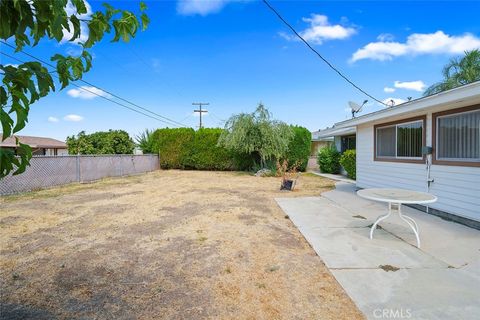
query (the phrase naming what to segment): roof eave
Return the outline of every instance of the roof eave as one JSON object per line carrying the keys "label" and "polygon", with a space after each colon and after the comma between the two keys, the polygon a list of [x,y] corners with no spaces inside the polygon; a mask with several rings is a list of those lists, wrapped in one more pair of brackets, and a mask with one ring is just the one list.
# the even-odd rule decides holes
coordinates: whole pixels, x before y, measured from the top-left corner
{"label": "roof eave", "polygon": [[363,115],[353,119],[339,122],[335,124],[335,128],[345,128],[378,120],[389,117],[426,109],[439,105],[450,104],[480,97],[480,81],[478,81],[473,83],[459,87],[446,91],[404,103],[396,107],[391,107]]}

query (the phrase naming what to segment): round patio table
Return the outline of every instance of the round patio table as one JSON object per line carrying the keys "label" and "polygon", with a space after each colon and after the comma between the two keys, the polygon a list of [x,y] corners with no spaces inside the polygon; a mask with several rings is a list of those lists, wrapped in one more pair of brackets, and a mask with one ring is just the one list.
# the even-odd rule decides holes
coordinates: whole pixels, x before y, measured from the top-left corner
{"label": "round patio table", "polygon": [[384,188],[371,188],[369,189],[364,189],[357,191],[357,195],[363,198],[376,201],[388,203],[388,213],[377,218],[370,231],[370,239],[373,239],[373,233],[379,223],[390,216],[392,212],[392,204],[396,204],[398,208],[397,210],[400,218],[408,224],[415,234],[417,241],[417,247],[420,248],[419,228],[413,218],[412,218],[401,213],[401,204],[427,204],[437,201],[437,197],[428,193],[404,189]]}

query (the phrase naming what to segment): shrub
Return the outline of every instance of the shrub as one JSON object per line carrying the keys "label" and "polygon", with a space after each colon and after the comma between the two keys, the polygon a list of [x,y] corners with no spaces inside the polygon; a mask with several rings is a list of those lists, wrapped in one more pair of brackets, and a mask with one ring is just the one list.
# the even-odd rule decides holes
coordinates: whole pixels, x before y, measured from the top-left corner
{"label": "shrub", "polygon": [[184,169],[186,160],[192,151],[192,146],[194,141],[195,131],[191,128],[178,128],[172,129],[167,128],[156,130],[153,134],[154,145],[153,150],[155,153],[159,153],[160,163],[161,168],[168,169],[176,168],[177,169]]}
{"label": "shrub", "polygon": [[146,129],[134,138],[137,146],[142,150],[143,154],[147,154],[154,153],[154,146],[153,131],[148,129]]}
{"label": "shrub", "polygon": [[231,152],[224,148],[216,145],[223,130],[218,128],[202,128],[195,132],[191,151],[185,158],[183,164],[185,168],[203,170],[234,170],[234,160]]}
{"label": "shrub", "polygon": [[291,126],[294,135],[289,143],[287,151],[285,157],[288,161],[288,168],[291,169],[295,166],[298,171],[305,171],[308,163],[308,159],[310,154],[311,148],[311,132],[307,129],[303,127],[299,126]]}
{"label": "shrub", "polygon": [[351,150],[347,150],[341,155],[340,159],[340,163],[343,167],[347,173],[348,177],[352,179],[356,179],[356,150],[352,149]]}
{"label": "shrub", "polygon": [[320,149],[318,155],[317,159],[321,172],[328,173],[340,173],[340,165],[339,161],[340,157],[340,154],[333,145],[330,147],[325,147]]}
{"label": "shrub", "polygon": [[85,131],[81,131],[77,136],[68,136],[66,142],[69,154],[132,154],[135,146],[133,141],[125,130],[110,130],[105,132],[95,132],[91,134],[86,134]]}

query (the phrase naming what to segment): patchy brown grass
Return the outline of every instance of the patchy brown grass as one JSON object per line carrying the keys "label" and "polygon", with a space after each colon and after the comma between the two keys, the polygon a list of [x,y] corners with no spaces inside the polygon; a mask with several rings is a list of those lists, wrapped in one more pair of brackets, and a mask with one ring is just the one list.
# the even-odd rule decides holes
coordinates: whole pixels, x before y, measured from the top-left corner
{"label": "patchy brown grass", "polygon": [[157,171],[146,175],[117,179],[110,179],[86,185],[74,185],[0,199],[0,232],[1,254],[0,269],[1,311],[6,318],[24,318],[169,319],[351,319],[362,318],[361,314],[298,231],[274,202],[274,197],[317,195],[334,187],[330,180],[312,175],[302,176],[295,192],[279,191],[279,178],[258,178],[240,173],[185,171]]}

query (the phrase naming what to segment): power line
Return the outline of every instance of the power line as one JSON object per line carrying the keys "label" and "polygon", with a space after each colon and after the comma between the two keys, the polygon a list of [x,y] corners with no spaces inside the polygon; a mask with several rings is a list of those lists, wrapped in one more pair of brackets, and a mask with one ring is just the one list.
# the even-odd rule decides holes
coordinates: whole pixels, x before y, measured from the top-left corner
{"label": "power line", "polygon": [[[116,104],[120,106],[135,112],[169,125],[173,125],[170,123],[166,122],[166,121],[150,115],[135,109],[104,96],[95,92],[85,88],[73,82],[70,83],[70,84],[82,90],[90,93],[104,99]],[[21,60],[3,52],[0,52],[0,54],[4,55],[18,62],[22,63],[26,63],[25,61]],[[53,75],[55,78],[59,79],[59,77],[55,75]]]}
{"label": "power line", "polygon": [[[78,81],[82,82],[88,85],[96,88],[116,98],[136,107],[141,109],[154,115],[170,122],[172,123],[170,125],[185,127],[186,125],[184,124],[159,114],[146,108],[139,105],[121,97],[94,84],[82,79],[80,79],[76,81]],[[20,52],[30,57],[51,67],[55,68],[57,67],[50,63],[32,55],[27,52],[20,50]],[[13,49],[15,49],[15,47],[3,41],[0,41],[2,43],[8,46]]]}
{"label": "power line", "polygon": [[371,95],[364,90],[358,86],[339,70],[331,63],[325,58],[315,49],[295,30],[280,14],[274,7],[269,4],[267,0],[263,0],[263,3],[283,22],[302,42],[322,60],[333,70],[341,77],[355,88],[367,96],[374,100],[383,105],[388,106],[387,104]]}

